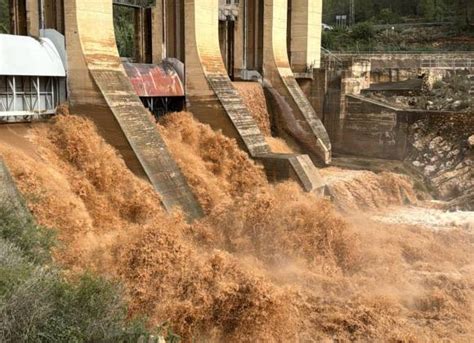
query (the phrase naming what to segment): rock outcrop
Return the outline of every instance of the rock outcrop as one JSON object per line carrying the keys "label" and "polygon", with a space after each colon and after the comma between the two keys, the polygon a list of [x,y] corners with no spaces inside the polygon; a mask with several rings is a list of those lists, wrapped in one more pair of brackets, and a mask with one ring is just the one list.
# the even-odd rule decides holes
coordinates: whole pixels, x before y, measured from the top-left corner
{"label": "rock outcrop", "polygon": [[[415,122],[409,129],[409,137],[410,151],[408,157],[408,161],[423,174],[429,186],[440,199],[454,202],[464,209],[474,209],[474,149],[473,145],[474,121],[474,115],[470,113],[431,116],[427,119]],[[463,199],[459,203],[458,199]]]}

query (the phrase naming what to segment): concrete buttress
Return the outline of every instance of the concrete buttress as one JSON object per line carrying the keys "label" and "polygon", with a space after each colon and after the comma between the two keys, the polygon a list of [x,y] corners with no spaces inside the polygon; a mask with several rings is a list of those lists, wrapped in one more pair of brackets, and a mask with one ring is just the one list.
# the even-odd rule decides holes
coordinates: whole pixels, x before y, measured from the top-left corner
{"label": "concrete buttress", "polygon": [[324,126],[298,84],[289,63],[287,48],[287,34],[288,0],[264,0],[264,33],[263,72],[264,78],[271,87],[276,90],[280,97],[279,101],[284,103],[280,116],[280,121],[286,133],[290,135],[322,163],[327,164],[331,163],[331,142]]}
{"label": "concrete buttress", "polygon": [[174,161],[157,129],[153,118],[136,95],[124,70],[116,46],[113,25],[112,0],[73,0],[65,2],[66,24],[66,35],[69,69],[68,82],[70,106],[72,113],[84,115],[93,120],[106,141],[119,151],[129,168],[138,175],[150,181],[160,196],[164,207],[169,211],[179,206],[190,220],[202,216],[202,210],[175,161]]}
{"label": "concrete buttress", "polygon": [[304,73],[315,68],[320,68],[321,44],[322,20],[322,0],[292,0],[291,5],[291,35],[290,54],[291,66],[294,71],[300,73]]}
{"label": "concrete buttress", "polygon": [[185,0],[185,35],[186,67],[186,89],[188,108],[199,121],[209,124],[214,130],[221,130],[226,135],[236,139],[242,149],[246,150],[252,158],[258,160],[263,164],[270,179],[277,180],[292,178],[298,181],[306,191],[319,191],[325,187],[316,168],[307,155],[283,154],[277,154],[271,153],[270,148],[258,126],[229,77],[220,52],[218,32],[218,0]]}
{"label": "concrete buttress", "polygon": [[228,76],[220,51],[218,32],[218,0],[185,0],[185,29],[186,37],[185,41],[186,61],[186,92],[190,111],[202,122],[209,124],[212,128],[222,130],[225,135],[235,138],[244,149],[253,157],[270,151],[264,138],[254,120]]}

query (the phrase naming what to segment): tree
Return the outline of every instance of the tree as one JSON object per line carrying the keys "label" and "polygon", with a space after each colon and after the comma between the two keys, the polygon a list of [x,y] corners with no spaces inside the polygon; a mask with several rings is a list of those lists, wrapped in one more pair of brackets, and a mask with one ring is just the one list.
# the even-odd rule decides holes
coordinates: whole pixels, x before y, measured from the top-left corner
{"label": "tree", "polygon": [[368,42],[369,41],[375,37],[375,31],[373,27],[370,23],[366,22],[362,22],[357,24],[353,26],[351,34],[351,37],[356,40],[364,41]]}
{"label": "tree", "polygon": [[435,0],[421,0],[421,4],[420,5],[422,14],[424,18],[428,20],[432,20],[435,19],[435,15],[436,11],[435,6]]}
{"label": "tree", "polygon": [[474,20],[474,5],[471,0],[454,0],[454,7],[458,25],[464,28],[466,27],[466,28],[470,26],[470,25]]}
{"label": "tree", "polygon": [[9,33],[9,25],[10,27],[9,18],[9,4],[8,0],[0,0],[0,33]]}

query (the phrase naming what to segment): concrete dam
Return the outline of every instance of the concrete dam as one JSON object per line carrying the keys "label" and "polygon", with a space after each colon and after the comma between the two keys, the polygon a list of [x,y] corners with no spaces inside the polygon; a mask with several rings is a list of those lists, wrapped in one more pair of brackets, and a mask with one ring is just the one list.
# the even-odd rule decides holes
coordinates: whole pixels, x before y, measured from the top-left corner
{"label": "concrete dam", "polygon": [[[7,50],[21,47],[21,39],[28,40],[33,53],[43,53],[46,44],[50,49],[48,58],[37,57],[38,69],[30,72],[19,63],[28,61],[6,60],[0,72],[7,96],[0,117],[6,131],[18,130],[20,122],[33,128],[34,122],[44,120],[54,115],[56,106],[67,102],[70,112],[90,118],[96,125],[106,141],[118,150],[131,170],[151,183],[159,194],[164,207],[170,210],[179,206],[191,220],[202,215],[200,207],[155,127],[153,115],[162,115],[171,111],[187,109],[200,121],[236,140],[244,151],[264,166],[268,179],[275,181],[294,178],[307,192],[324,192],[324,183],[315,165],[327,165],[331,160],[331,144],[323,124],[297,82],[296,74],[319,67],[322,1],[295,1],[290,10],[286,1],[244,1],[230,5],[218,0],[174,1],[47,1],[40,7],[33,1],[26,1],[27,7],[18,3],[12,7],[11,36],[2,35],[1,43]],[[272,116],[278,117],[275,126],[298,146],[302,154],[284,154],[272,152],[249,110],[231,82],[237,80],[260,82],[268,91],[268,101],[274,103]],[[133,14],[133,54],[126,63],[118,53],[114,32],[113,8],[125,8]],[[11,90],[9,85],[26,81],[29,85],[28,92]],[[27,103],[26,94],[36,96],[30,89],[38,89],[39,96],[35,103]],[[56,63],[62,73],[55,74],[48,71],[47,63]],[[299,44],[291,46],[286,45],[288,32]],[[155,88],[149,93],[147,88],[152,82]],[[130,77],[130,70],[136,70],[135,77]],[[24,36],[40,37],[38,41]]]}
{"label": "concrete dam", "polygon": [[344,7],[342,3],[319,0],[0,0],[0,73],[0,342],[42,341],[63,342],[393,342],[474,342],[474,177],[473,52],[425,52],[345,53],[323,49],[328,35],[354,38],[355,24],[339,30],[327,25],[328,7]]}

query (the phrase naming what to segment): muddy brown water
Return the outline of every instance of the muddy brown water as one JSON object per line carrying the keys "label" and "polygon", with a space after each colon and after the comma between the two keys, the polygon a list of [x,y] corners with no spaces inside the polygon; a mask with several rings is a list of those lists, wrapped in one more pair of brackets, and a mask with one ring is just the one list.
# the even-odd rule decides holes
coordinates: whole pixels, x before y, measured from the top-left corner
{"label": "muddy brown water", "polygon": [[19,146],[0,135],[0,152],[38,221],[42,224],[57,229],[63,245],[55,251],[55,259],[71,272],[89,269],[124,282],[130,304],[130,314],[148,314],[151,325],[167,321],[184,340],[233,341],[431,341],[449,340],[458,342],[474,340],[472,311],[474,303],[474,239],[472,231],[447,224],[446,230],[430,230],[415,224],[380,223],[369,214],[394,205],[403,207],[418,206],[409,178],[386,174],[325,171],[341,196],[335,205],[348,202],[343,213],[328,201],[303,193],[295,183],[268,184],[260,167],[238,148],[235,142],[194,121],[190,114],[174,114],[160,124],[160,129],[170,150],[206,211],[206,217],[189,225],[179,213],[168,214],[163,211],[151,186],[131,173],[115,150],[102,140],[91,121],[75,116],[58,116],[52,123],[26,132]]}

